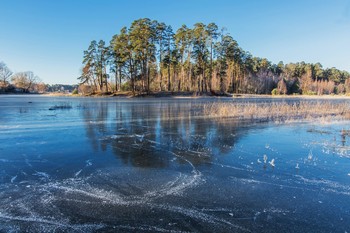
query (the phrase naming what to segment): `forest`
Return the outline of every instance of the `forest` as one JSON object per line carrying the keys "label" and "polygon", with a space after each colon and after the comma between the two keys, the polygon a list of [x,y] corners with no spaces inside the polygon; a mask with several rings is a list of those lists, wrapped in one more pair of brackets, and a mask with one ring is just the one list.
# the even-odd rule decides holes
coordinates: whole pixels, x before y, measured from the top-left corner
{"label": "forest", "polygon": [[123,27],[118,34],[114,35],[109,44],[102,40],[93,40],[84,53],[82,70],[79,79],[80,85],[79,90],[83,93],[106,93],[124,91],[132,91],[132,93],[145,93],[165,91],[170,92],[184,92],[222,94],[228,93],[247,94],[302,94],[306,95],[345,94],[350,93],[349,72],[339,70],[335,68],[325,68],[319,63],[314,64],[302,62],[285,64],[281,61],[276,65],[267,59],[254,56],[240,47],[236,40],[223,28],[221,29],[214,23],[205,24],[201,23],[194,24],[192,28],[184,25],[175,31],[170,25],[146,18],[134,20],[129,28]]}

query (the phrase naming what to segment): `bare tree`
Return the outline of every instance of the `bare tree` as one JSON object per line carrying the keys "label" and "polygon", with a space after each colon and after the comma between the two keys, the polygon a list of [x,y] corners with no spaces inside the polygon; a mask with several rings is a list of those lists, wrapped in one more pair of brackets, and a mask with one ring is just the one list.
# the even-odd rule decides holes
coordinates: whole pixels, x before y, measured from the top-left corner
{"label": "bare tree", "polygon": [[34,73],[30,71],[26,71],[28,72],[21,72],[15,73],[12,77],[12,82],[17,88],[21,88],[25,91],[23,92],[28,92],[32,90],[33,87],[39,80],[38,76],[34,75]]}
{"label": "bare tree", "polygon": [[0,89],[3,88],[5,89],[8,86],[10,78],[12,74],[11,70],[7,67],[5,63],[1,62],[0,63]]}
{"label": "bare tree", "polygon": [[39,82],[39,81],[34,85],[33,86],[33,90],[38,93],[45,93],[47,90],[48,89],[46,84],[42,82]]}

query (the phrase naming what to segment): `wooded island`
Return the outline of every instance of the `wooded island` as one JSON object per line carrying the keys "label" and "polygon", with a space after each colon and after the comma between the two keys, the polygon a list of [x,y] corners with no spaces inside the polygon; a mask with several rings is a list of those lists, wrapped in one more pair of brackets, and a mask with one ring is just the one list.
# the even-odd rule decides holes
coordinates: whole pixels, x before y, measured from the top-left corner
{"label": "wooded island", "polygon": [[191,29],[184,24],[175,33],[170,25],[146,18],[142,18],[134,21],[129,28],[123,27],[118,34],[114,35],[109,44],[102,40],[98,42],[93,40],[84,54],[82,74],[79,78],[80,84],[80,93],[104,93],[124,91],[131,91],[135,93],[166,92],[186,92],[220,94],[230,93],[263,94],[343,94],[350,93],[350,73],[333,68],[324,69],[320,63],[313,64],[302,62],[285,64],[281,62],[274,64],[265,58],[254,57],[248,52],[239,47],[236,40],[213,22],[206,25],[202,23],[196,23]]}

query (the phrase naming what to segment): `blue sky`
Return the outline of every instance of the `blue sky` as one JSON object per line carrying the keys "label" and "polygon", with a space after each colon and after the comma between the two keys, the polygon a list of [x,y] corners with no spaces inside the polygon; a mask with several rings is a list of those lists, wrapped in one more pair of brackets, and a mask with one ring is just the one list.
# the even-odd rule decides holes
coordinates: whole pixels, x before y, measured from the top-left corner
{"label": "blue sky", "polygon": [[336,67],[342,70],[350,71],[350,0],[215,0],[176,0],[171,1],[159,0],[135,0],[131,1],[119,0],[0,0],[0,61],[4,61],[14,72],[31,70],[36,74],[46,83],[76,84],[80,71],[83,52],[88,46],[91,40],[97,40],[102,39],[108,42],[113,35],[119,32],[121,27],[130,25],[133,20],[146,17],[170,24],[176,29],[183,24],[190,26],[197,22],[209,23],[214,22],[223,27],[236,39],[241,47],[255,56],[265,57],[275,63],[282,60],[286,63],[302,61],[309,62],[320,62],[325,67]]}

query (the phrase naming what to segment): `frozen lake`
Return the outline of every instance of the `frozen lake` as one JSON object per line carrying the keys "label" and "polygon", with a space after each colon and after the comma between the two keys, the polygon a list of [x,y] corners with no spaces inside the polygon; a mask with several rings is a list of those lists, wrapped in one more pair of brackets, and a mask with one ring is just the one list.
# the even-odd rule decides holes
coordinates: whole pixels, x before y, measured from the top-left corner
{"label": "frozen lake", "polygon": [[[350,139],[341,129],[350,130],[349,122],[275,124],[271,123],[249,124],[228,119],[206,119],[198,113],[204,103],[215,101],[233,101],[229,99],[165,99],[78,98],[2,95],[0,99],[0,232],[167,232],[350,232]],[[252,99],[249,101],[266,101],[270,100]],[[268,158],[264,164],[264,154]],[[273,158],[275,166],[270,164]]]}

